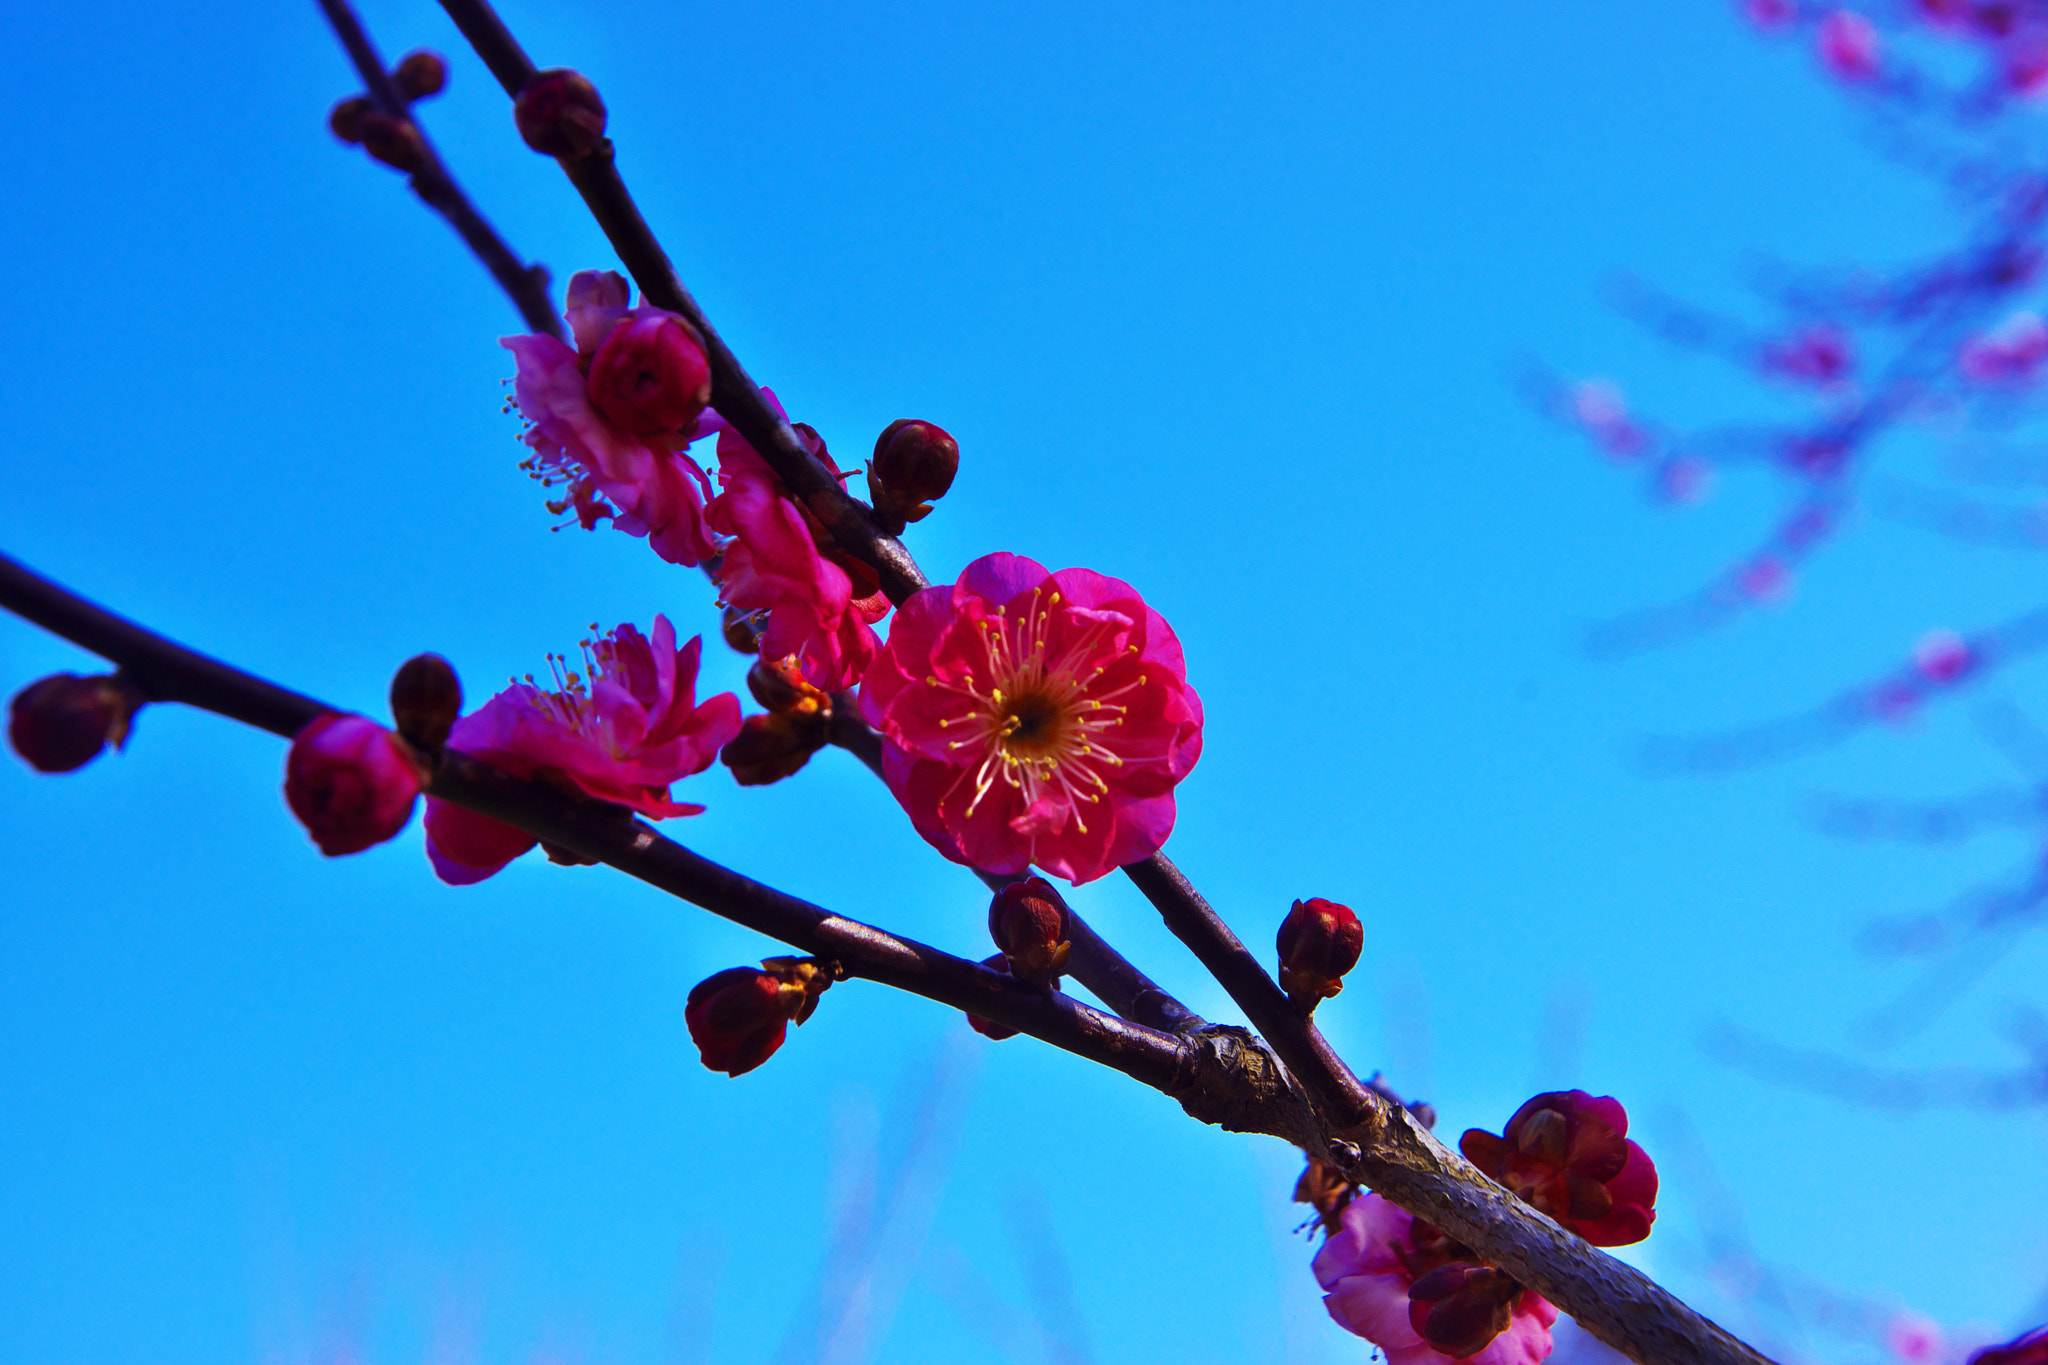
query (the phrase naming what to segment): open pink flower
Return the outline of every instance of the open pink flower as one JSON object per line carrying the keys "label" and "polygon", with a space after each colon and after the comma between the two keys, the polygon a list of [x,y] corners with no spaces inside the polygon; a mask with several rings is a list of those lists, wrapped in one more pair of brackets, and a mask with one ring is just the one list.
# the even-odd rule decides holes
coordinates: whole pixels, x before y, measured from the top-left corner
{"label": "open pink flower", "polygon": [[[714,530],[734,538],[726,547],[717,576],[725,602],[739,609],[769,613],[760,653],[772,661],[795,656],[805,680],[824,691],[839,691],[858,682],[880,647],[872,627],[890,608],[873,571],[841,550],[828,532],[791,498],[768,464],[743,437],[721,423],[717,450],[723,489],[707,508],[706,520]],[[799,425],[798,430],[818,459],[838,475],[816,433]],[[780,412],[773,393],[762,391]]]}
{"label": "open pink flower", "polygon": [[[558,689],[548,692],[530,682],[511,686],[453,725],[447,745],[519,777],[543,777],[653,818],[700,813],[702,806],[673,802],[669,784],[704,769],[741,728],[740,705],[730,692],[694,703],[701,640],[676,648],[674,629],[665,617],[656,616],[651,640],[629,625],[584,646],[589,679],[563,672]],[[459,885],[481,881],[536,844],[532,836],[504,823],[429,797],[426,821],[428,854],[442,880]]]}
{"label": "open pink flower", "polygon": [[[1450,1365],[1452,1358],[1427,1345],[1413,1320],[1419,1315],[1409,1293],[1419,1279],[1457,1263],[1462,1248],[1375,1193],[1353,1199],[1342,1211],[1340,1230],[1330,1235],[1311,1263],[1331,1316],[1341,1327],[1380,1346],[1389,1365]],[[1551,1326],[1559,1316],[1555,1307],[1532,1291],[1524,1291],[1513,1301],[1507,1326],[1481,1349],[1463,1359],[1474,1365],[1537,1365],[1552,1353]]]}
{"label": "open pink flower", "polygon": [[[694,333],[682,319],[646,304],[628,310],[626,282],[614,272],[585,271],[572,278],[566,315],[577,346],[540,334],[500,338],[516,358],[515,402],[531,426],[523,438],[533,452],[524,466],[548,487],[564,487],[567,496],[549,506],[558,513],[572,510],[586,530],[607,516],[619,530],[644,537],[664,560],[692,566],[716,553],[702,520],[710,479],[683,448],[714,428],[703,418],[709,371],[690,364]],[[588,377],[601,352],[605,362],[595,396]],[[632,419],[636,432],[620,427],[602,408]],[[623,326],[618,339],[606,350],[607,340]]]}
{"label": "open pink flower", "polygon": [[1174,788],[1200,757],[1202,708],[1187,682],[1181,646],[1167,623],[1126,583],[1078,568],[1051,573],[1029,559],[999,552],[972,562],[954,586],[926,588],[904,603],[861,689],[862,712],[886,735],[885,776],[919,833],[948,857],[992,873],[1017,873],[1034,864],[1078,884],[1155,853],[1173,828]]}
{"label": "open pink flower", "polygon": [[1477,1128],[1465,1131],[1459,1149],[1472,1163],[1533,1207],[1597,1246],[1624,1246],[1647,1238],[1654,1220],[1659,1177],[1651,1160],[1638,1144],[1626,1138],[1628,1120],[1624,1107],[1616,1100],[1577,1090],[1539,1094],[1517,1109],[1501,1136]]}

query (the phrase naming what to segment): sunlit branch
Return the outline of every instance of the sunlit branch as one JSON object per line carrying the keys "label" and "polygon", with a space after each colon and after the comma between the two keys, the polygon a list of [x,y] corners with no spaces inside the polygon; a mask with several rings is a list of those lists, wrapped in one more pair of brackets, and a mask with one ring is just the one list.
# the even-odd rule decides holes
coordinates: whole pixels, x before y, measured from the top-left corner
{"label": "sunlit branch", "polygon": [[[890,600],[899,604],[928,581],[899,540],[880,531],[869,508],[850,495],[809,452],[788,421],[774,410],[683,283],[623,183],[609,138],[600,138],[588,155],[557,158],[648,302],[686,318],[702,335],[713,379],[712,406],[760,453],[795,496],[847,551],[875,569]],[[537,74],[536,67],[485,0],[441,0],[446,11],[507,92],[515,100]]]}
{"label": "sunlit branch", "polygon": [[424,163],[411,173],[410,186],[421,200],[443,216],[495,278],[530,329],[560,338],[563,327],[548,294],[548,272],[541,266],[524,264],[484,218],[456,184],[413,117],[406,101],[347,0],[318,0],[323,11],[365,83],[369,98],[389,117],[413,124]]}

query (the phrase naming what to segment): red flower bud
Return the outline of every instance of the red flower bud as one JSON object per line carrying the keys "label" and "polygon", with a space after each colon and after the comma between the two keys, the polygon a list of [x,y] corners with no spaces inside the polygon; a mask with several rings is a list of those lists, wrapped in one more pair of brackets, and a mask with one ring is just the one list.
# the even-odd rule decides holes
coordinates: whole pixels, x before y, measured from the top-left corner
{"label": "red flower bud", "polygon": [[1638,1144],[1626,1138],[1628,1116],[1619,1101],[1575,1091],[1542,1093],[1524,1104],[1509,1121],[1503,1136],[1472,1128],[1461,1137],[1460,1148],[1469,1161],[1542,1213],[1596,1246],[1624,1246],[1647,1238],[1654,1221],[1658,1179],[1654,1164]]}
{"label": "red flower bud", "polygon": [[[1019,1031],[968,1012],[967,1021],[974,1030],[993,1040],[1000,1041],[1016,1036]],[[998,953],[983,959],[980,965],[1004,975],[1008,975],[1004,954]]]}
{"label": "red flower bud", "polygon": [[532,150],[555,157],[580,158],[594,151],[603,140],[607,110],[593,85],[579,73],[564,68],[540,72],[520,91],[514,102],[515,121],[522,137]]}
{"label": "red flower bud", "polygon": [[352,145],[362,143],[361,123],[364,117],[372,111],[374,106],[366,96],[357,95],[339,101],[331,108],[329,118],[330,129],[339,140]]}
{"label": "red flower bud", "polygon": [[878,514],[900,531],[902,524],[921,520],[932,511],[930,502],[946,494],[957,472],[959,458],[958,443],[944,430],[928,422],[900,419],[890,424],[879,436],[867,474],[871,500]]}
{"label": "red flower bud", "polygon": [[146,700],[137,687],[119,675],[80,676],[60,673],[34,682],[15,695],[10,706],[9,739],[16,752],[38,771],[52,774],[73,771],[96,757],[110,740],[117,748],[124,747],[132,715]]}
{"label": "red flower bud", "polygon": [[1452,1261],[1421,1276],[1409,1289],[1411,1326],[1432,1349],[1458,1360],[1475,1355],[1510,1325],[1515,1304],[1523,1292],[1520,1285],[1495,1268],[1464,1261]]}
{"label": "red flower bud", "polygon": [[1342,989],[1341,977],[1356,966],[1362,951],[1363,927],[1349,907],[1320,898],[1294,901],[1276,937],[1280,962],[1279,981],[1294,1005],[1307,1014],[1323,999],[1336,996]]}
{"label": "red flower bud", "polygon": [[2048,1365],[2048,1325],[2033,1330],[2008,1343],[1986,1348],[1971,1356],[1968,1365]]}
{"label": "red flower bud", "polygon": [[398,733],[417,749],[432,751],[442,747],[455,720],[461,715],[462,699],[461,685],[451,665],[439,655],[428,653],[411,658],[395,673],[390,690],[390,705]]}
{"label": "red flower bud", "polygon": [[425,49],[417,49],[405,56],[393,71],[394,81],[406,99],[415,101],[438,94],[445,87],[446,71],[444,60],[437,54]]}
{"label": "red flower bud", "polygon": [[426,156],[424,144],[416,127],[409,119],[396,118],[371,109],[362,115],[357,125],[363,147],[373,158],[409,174],[419,171],[425,165]]}
{"label": "red flower bud", "polygon": [[327,857],[356,853],[394,837],[408,821],[421,788],[421,777],[397,736],[361,716],[330,714],[314,719],[295,736],[287,761],[284,794],[289,806]]}
{"label": "red flower bud", "polygon": [[649,307],[623,319],[611,328],[591,359],[587,380],[589,399],[608,420],[629,434],[645,436],[692,427],[711,397],[711,375],[700,335],[684,318]]}
{"label": "red flower bud", "polygon": [[747,687],[757,701],[772,713],[831,714],[831,698],[828,694],[810,684],[803,678],[794,658],[771,660],[763,658],[756,661],[747,674]]}
{"label": "red flower bud", "polygon": [[1034,876],[1007,885],[994,895],[989,912],[989,931],[997,947],[1003,951],[1011,975],[1028,984],[1048,989],[1055,986],[1070,953],[1068,910],[1058,893],[1044,879]]}
{"label": "red flower bud", "polygon": [[828,743],[829,719],[820,713],[792,712],[750,716],[743,721],[740,733],[720,750],[720,758],[733,773],[736,781],[742,786],[767,785],[792,775],[804,767],[810,757]]}
{"label": "red flower bud", "polygon": [[720,972],[694,986],[686,1000],[685,1021],[705,1067],[736,1077],[758,1067],[783,1044],[788,1023],[802,1024],[814,1012],[818,998],[831,983],[831,971],[815,959],[782,957],[764,960],[760,969],[741,967]]}

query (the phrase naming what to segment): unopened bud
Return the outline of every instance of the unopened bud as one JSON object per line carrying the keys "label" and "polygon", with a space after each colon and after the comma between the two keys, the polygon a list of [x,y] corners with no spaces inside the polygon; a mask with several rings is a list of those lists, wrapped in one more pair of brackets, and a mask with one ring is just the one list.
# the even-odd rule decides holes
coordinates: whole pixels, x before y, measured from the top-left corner
{"label": "unopened bud", "polygon": [[419,750],[432,751],[441,748],[462,708],[462,691],[453,667],[443,657],[427,652],[407,661],[394,676],[390,690],[390,705],[398,733]]}
{"label": "unopened bud", "polygon": [[374,108],[370,100],[361,94],[337,102],[330,111],[329,120],[330,129],[339,140],[349,144],[360,144],[363,139],[361,128],[362,121]]}
{"label": "unopened bud", "polygon": [[34,682],[16,694],[10,705],[9,739],[16,752],[36,770],[51,774],[73,771],[95,758],[110,741],[119,749],[125,744],[132,715],[146,700],[135,685],[119,675],[80,676],[60,673]]}
{"label": "unopened bud", "polygon": [[877,514],[900,530],[903,524],[922,520],[931,510],[930,502],[946,494],[957,472],[959,457],[958,443],[940,427],[924,421],[900,419],[892,423],[879,435],[867,474],[871,500]]}
{"label": "unopened bud", "polygon": [[426,164],[425,146],[417,129],[409,119],[394,118],[372,109],[362,116],[358,125],[362,146],[374,158],[405,173],[416,173]]}
{"label": "unopened bud", "polygon": [[327,714],[310,722],[295,735],[287,760],[284,793],[288,805],[327,857],[357,853],[395,836],[408,821],[421,788],[421,776],[400,738],[360,715]]}
{"label": "unopened bud", "polygon": [[521,136],[532,149],[543,154],[572,159],[588,155],[602,143],[606,120],[606,109],[594,86],[579,73],[565,69],[555,69],[538,73],[515,98],[515,119]]}
{"label": "unopened bud", "polygon": [[793,657],[780,660],[759,659],[749,670],[747,680],[749,691],[762,706],[775,713],[817,713],[830,715],[831,696],[805,681]]}
{"label": "unopened bud", "polygon": [[759,653],[762,636],[765,631],[768,613],[764,610],[754,611],[729,606],[724,609],[721,624],[721,633],[727,644],[738,653],[751,655]]}
{"label": "unopened bud", "polygon": [[766,785],[790,776],[804,767],[810,757],[828,743],[829,723],[823,714],[794,712],[747,716],[738,735],[720,750],[720,757],[741,786]]}
{"label": "unopened bud", "polygon": [[446,71],[444,60],[437,54],[425,49],[417,49],[404,57],[393,71],[394,80],[402,94],[409,100],[418,100],[438,94],[445,87]]}
{"label": "unopened bud", "polygon": [[1475,1355],[1509,1327],[1522,1286],[1495,1268],[1468,1262],[1456,1261],[1438,1267],[1419,1278],[1410,1288],[1409,1323],[1433,1350],[1457,1360]]}
{"label": "unopened bud", "polygon": [[815,959],[782,957],[764,960],[759,969],[742,967],[725,970],[697,984],[686,998],[685,1021],[705,1067],[736,1077],[758,1067],[782,1045],[789,1023],[801,1024],[813,1014],[819,997],[832,982],[832,970]]}
{"label": "unopened bud", "polygon": [[1003,951],[1011,975],[1026,983],[1043,988],[1055,986],[1071,952],[1068,911],[1058,893],[1044,879],[1033,876],[1007,885],[993,896],[989,914],[989,931],[996,945]]}
{"label": "unopened bud", "polygon": [[[1000,1041],[1017,1036],[1019,1031],[970,1012],[966,1016],[969,1024],[975,1031],[992,1040]],[[999,953],[983,959],[980,965],[1000,974],[1008,975],[1004,955]]]}
{"label": "unopened bud", "polygon": [[1362,951],[1363,929],[1355,914],[1346,906],[1320,898],[1294,901],[1276,936],[1280,963],[1279,982],[1297,1008],[1306,1015],[1323,999],[1337,995],[1342,989],[1341,977],[1356,966]]}
{"label": "unopened bud", "polygon": [[644,436],[691,428],[711,398],[711,374],[700,334],[681,316],[650,308],[622,320],[611,328],[591,359],[587,379],[588,398],[609,421],[630,434]]}

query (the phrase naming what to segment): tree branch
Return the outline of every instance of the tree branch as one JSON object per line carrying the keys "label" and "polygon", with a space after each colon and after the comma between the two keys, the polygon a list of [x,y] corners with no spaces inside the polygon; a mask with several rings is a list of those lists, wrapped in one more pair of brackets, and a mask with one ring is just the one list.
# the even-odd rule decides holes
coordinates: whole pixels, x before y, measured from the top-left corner
{"label": "tree branch", "polygon": [[[899,540],[882,532],[868,507],[827,474],[783,416],[776,412],[683,284],[622,181],[615,164],[613,145],[606,137],[586,156],[557,158],[648,302],[685,317],[703,336],[713,379],[712,406],[758,451],[792,493],[847,551],[875,569],[890,600],[899,604],[929,582]],[[443,9],[514,100],[536,74],[535,66],[486,0],[442,0]]]}
{"label": "tree branch", "polygon": [[523,264],[456,184],[411,113],[408,101],[396,84],[347,0],[318,0],[321,7],[366,86],[367,95],[383,114],[411,124],[418,136],[424,163],[411,174],[409,184],[420,199],[443,216],[491,273],[531,330],[562,338],[564,327],[549,295],[549,277],[545,267]]}
{"label": "tree branch", "polygon": [[[1193,1117],[1231,1130],[1275,1135],[1329,1161],[1469,1245],[1572,1315],[1597,1336],[1645,1365],[1769,1365],[1766,1360],[1648,1280],[1535,1212],[1442,1145],[1404,1110],[1363,1088],[1333,1056],[1329,1061],[1367,1100],[1349,1124],[1328,1124],[1296,1076],[1332,1083],[1314,1070],[1328,1050],[1305,1020],[1275,1018],[1272,997],[1286,1004],[1259,965],[1163,856],[1126,870],[1277,1046],[1302,1054],[1291,1075],[1248,1029],[1211,1025],[1183,1037],[1117,1018],[1055,992],[1043,992],[934,948],[840,916],[704,859],[616,807],[505,774],[456,751],[436,754],[426,786],[434,796],[491,816],[833,963],[848,977],[864,977],[988,1018],[1131,1076],[1179,1101]],[[0,605],[111,660],[137,679],[154,698],[182,701],[287,736],[332,707],[243,672],[126,621],[0,555]]]}

